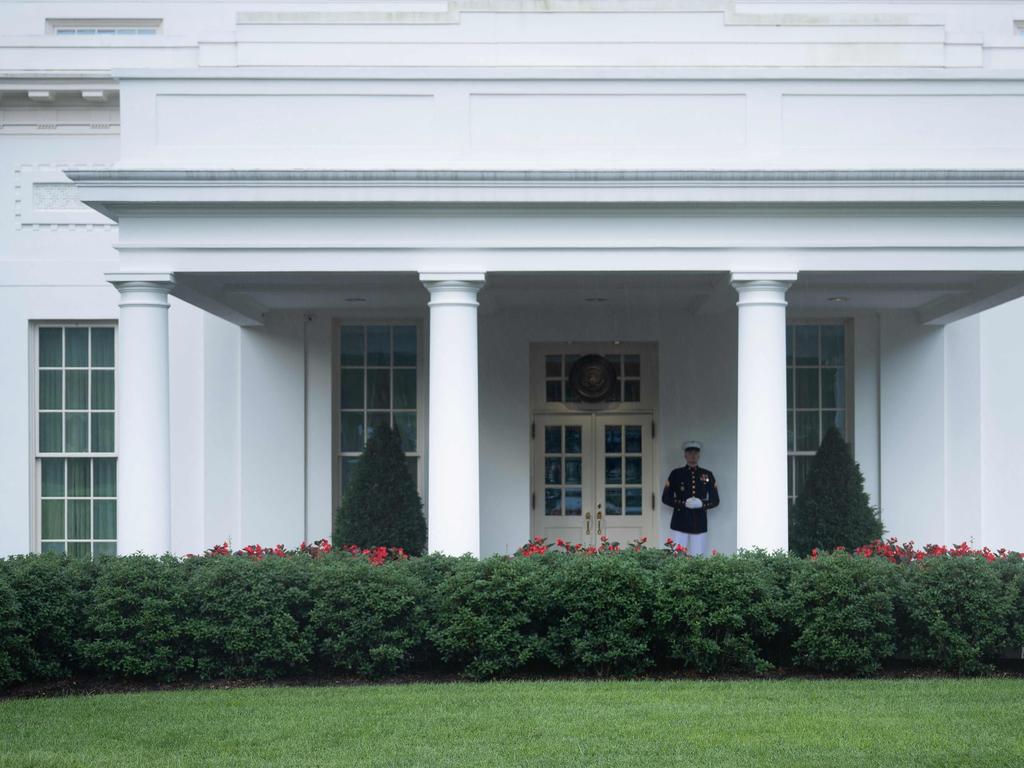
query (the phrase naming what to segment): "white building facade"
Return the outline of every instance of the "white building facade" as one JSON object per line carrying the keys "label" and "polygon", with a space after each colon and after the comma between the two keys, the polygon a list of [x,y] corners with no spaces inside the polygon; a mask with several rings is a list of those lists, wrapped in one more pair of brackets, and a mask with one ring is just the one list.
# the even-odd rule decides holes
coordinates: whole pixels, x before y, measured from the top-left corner
{"label": "white building facade", "polygon": [[[700,439],[723,501],[709,516],[711,548],[787,547],[787,515],[826,427],[836,425],[850,442],[889,536],[1024,549],[1024,410],[1019,393],[1024,368],[1024,64],[1024,2],[733,2],[729,0],[489,0],[150,2],[10,0],[0,5],[0,262],[0,424],[0,553],[196,552],[220,542],[292,545],[330,535],[331,518],[368,434],[383,422],[398,427],[428,515],[430,550],[483,555],[512,552],[529,537],[664,541],[670,513],[659,493],[685,439]],[[611,377],[594,403],[577,387],[582,357]]]}

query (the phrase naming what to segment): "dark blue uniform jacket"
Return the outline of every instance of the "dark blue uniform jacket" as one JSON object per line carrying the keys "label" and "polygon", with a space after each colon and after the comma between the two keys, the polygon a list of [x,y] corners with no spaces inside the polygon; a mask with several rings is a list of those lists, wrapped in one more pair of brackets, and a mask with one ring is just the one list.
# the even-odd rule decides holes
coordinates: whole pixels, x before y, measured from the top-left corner
{"label": "dark blue uniform jacket", "polygon": [[[697,466],[693,471],[688,465],[672,470],[663,490],[662,502],[674,510],[669,528],[680,532],[691,533],[705,533],[707,529],[707,511],[719,505],[720,501],[716,482],[712,471]],[[686,499],[694,495],[704,503],[701,509],[689,509],[684,506]]]}

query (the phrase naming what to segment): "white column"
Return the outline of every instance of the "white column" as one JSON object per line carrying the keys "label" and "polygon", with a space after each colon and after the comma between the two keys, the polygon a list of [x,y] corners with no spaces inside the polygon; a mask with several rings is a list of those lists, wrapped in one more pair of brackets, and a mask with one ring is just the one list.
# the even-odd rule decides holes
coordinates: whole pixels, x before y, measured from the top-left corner
{"label": "white column", "polygon": [[118,339],[118,424],[119,430],[117,544],[118,554],[163,554],[171,550],[169,390],[168,294],[175,284],[171,274],[114,274],[105,276],[121,293]]}
{"label": "white column", "polygon": [[738,303],[737,499],[737,549],[788,550],[787,458],[786,345],[786,291],[796,278],[796,273],[732,273],[731,282],[739,296]]}
{"label": "white column", "polygon": [[479,445],[478,381],[477,295],[484,282],[484,273],[430,273],[419,275],[430,294],[429,313],[428,500],[428,546],[430,551],[454,555],[480,554]]}

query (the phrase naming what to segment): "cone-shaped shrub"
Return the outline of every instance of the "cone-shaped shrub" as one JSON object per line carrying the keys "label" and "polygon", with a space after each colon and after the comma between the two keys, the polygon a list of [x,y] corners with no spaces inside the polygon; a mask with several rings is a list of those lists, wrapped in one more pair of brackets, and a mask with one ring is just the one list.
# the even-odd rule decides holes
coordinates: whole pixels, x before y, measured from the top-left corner
{"label": "cone-shaped shrub", "polygon": [[789,541],[791,550],[800,555],[809,555],[812,549],[830,550],[840,545],[850,550],[882,537],[883,530],[880,518],[872,507],[864,490],[864,478],[845,441],[835,427],[830,427],[826,432],[812,464],[803,489],[797,498],[790,519]]}
{"label": "cone-shaped shrub", "polygon": [[381,546],[402,548],[411,555],[419,555],[425,551],[427,530],[420,497],[415,483],[408,469],[398,430],[385,426],[375,428],[366,445],[344,495],[336,517],[333,534],[335,544],[354,544],[364,548]]}

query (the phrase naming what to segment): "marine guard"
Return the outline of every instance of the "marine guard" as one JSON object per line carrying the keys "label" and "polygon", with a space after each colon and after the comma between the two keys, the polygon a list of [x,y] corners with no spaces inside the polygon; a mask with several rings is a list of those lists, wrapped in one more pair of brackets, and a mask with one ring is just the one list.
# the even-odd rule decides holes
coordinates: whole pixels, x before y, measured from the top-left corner
{"label": "marine guard", "polygon": [[670,539],[677,545],[682,545],[690,555],[706,555],[708,526],[707,511],[719,506],[720,500],[714,474],[709,470],[698,465],[702,443],[691,439],[683,444],[685,465],[672,470],[665,484],[661,501],[674,509],[670,525]]}

